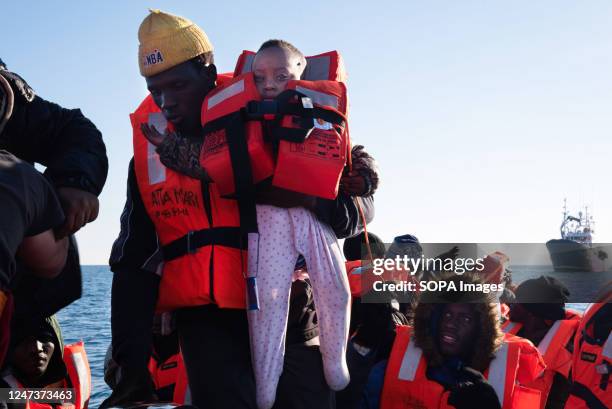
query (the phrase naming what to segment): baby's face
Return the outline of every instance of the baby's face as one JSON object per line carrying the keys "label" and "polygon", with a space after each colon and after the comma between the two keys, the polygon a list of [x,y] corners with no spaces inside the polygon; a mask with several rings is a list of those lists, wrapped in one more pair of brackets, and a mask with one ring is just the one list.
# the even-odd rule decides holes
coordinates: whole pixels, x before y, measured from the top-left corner
{"label": "baby's face", "polygon": [[257,53],[252,64],[252,70],[256,86],[261,97],[265,99],[276,98],[286,87],[289,80],[299,80],[304,68],[300,63],[300,58],[287,50],[274,47],[265,49]]}

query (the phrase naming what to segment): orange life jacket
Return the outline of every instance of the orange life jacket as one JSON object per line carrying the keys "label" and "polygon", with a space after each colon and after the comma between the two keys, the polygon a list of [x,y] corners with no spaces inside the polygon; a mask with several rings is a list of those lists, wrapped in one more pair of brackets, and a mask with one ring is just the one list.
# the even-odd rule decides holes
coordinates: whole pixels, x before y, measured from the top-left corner
{"label": "orange life jacket", "polygon": [[[69,382],[65,381],[61,387],[74,389],[73,404],[66,403],[62,404],[50,404],[31,401],[26,402],[25,409],[53,409],[57,408],[66,409],[87,409],[91,393],[91,374],[89,364],[83,342],[79,342],[64,346],[64,355],[63,357],[67,370]],[[12,388],[20,389],[24,387],[13,375],[9,374],[2,378]]]}
{"label": "orange life jacket", "polygon": [[70,380],[75,391],[75,409],[87,409],[91,393],[91,372],[83,341],[64,346],[64,360]]}
{"label": "orange life jacket", "polygon": [[606,339],[596,339],[593,330],[594,317],[606,305],[612,302],[612,294],[603,299],[604,302],[591,304],[586,311],[579,325],[574,341],[574,346],[571,377],[572,386],[570,391],[570,395],[566,403],[565,409],[606,409],[612,407],[612,387],[610,380],[612,369],[612,331]]}
{"label": "orange life jacket", "polygon": [[506,320],[506,323],[508,319],[509,320],[510,307],[505,303],[499,303],[500,307],[499,306],[500,312],[500,317]]}
{"label": "orange life jacket", "polygon": [[411,282],[415,283],[416,292],[418,292],[418,285],[415,276],[413,276],[407,271],[401,271],[393,269],[383,269],[382,274],[374,274],[374,268],[370,265],[363,266],[361,260],[350,261],[345,264],[350,286],[351,293],[353,297],[361,297],[374,289],[375,282],[381,281]]}
{"label": "orange life jacket", "polygon": [[[239,59],[234,79],[223,87],[213,90],[205,99],[202,109],[202,122],[204,130],[204,142],[200,160],[201,165],[218,185],[222,196],[237,192],[239,197],[246,195],[241,188],[273,176],[272,182],[275,186],[315,196],[333,199],[337,196],[338,183],[346,162],[349,147],[348,132],[346,124],[347,106],[346,87],[341,81],[345,79],[339,54],[334,52],[315,57],[307,57],[308,65],[314,65],[304,74],[303,78],[317,81],[289,81],[286,91],[273,100],[262,101],[255,86],[250,67],[253,54],[246,51]],[[263,140],[262,121],[274,121],[274,125],[269,127],[272,138],[279,140],[278,154],[275,161],[270,145]]]}
{"label": "orange life jacket", "polygon": [[154,124],[162,132],[168,123],[149,95],[130,117],[133,129],[134,165],[139,190],[146,210],[155,227],[165,260],[161,277],[157,307],[157,311],[167,311],[179,308],[215,303],[224,308],[245,308],[245,281],[242,275],[246,265],[246,251],[239,250],[246,247],[246,238],[241,234],[238,207],[236,200],[222,198],[215,183],[203,183],[167,168],[160,162],[154,146],[147,141],[139,128],[142,123]]}
{"label": "orange life jacket", "polygon": [[[272,184],[278,187],[328,199],[335,199],[338,193],[339,182],[349,154],[350,145],[346,120],[348,109],[345,83],[333,81],[290,81],[287,86],[287,90],[292,90],[311,99],[313,106],[306,111],[313,111],[314,115],[321,115],[313,118],[314,128],[303,142],[298,140],[291,140],[290,133],[286,138],[281,136]],[[290,126],[284,127],[286,123],[292,117],[285,117],[282,130],[288,130]],[[328,113],[333,115],[327,118]]]}
{"label": "orange life jacket", "polygon": [[181,355],[179,362],[179,365],[177,369],[177,375],[173,398],[174,403],[181,405],[188,405],[192,403],[191,393],[189,387],[187,374],[185,365]]}
{"label": "orange life jacket", "polygon": [[[397,334],[387,366],[381,400],[381,409],[428,408],[426,409],[453,408],[448,403],[449,392],[440,384],[426,378],[427,363],[422,350],[415,345],[410,336],[412,329],[406,326],[400,326],[396,328]],[[489,367],[484,373],[485,377],[495,390],[503,409],[538,409],[540,405],[540,395],[538,391],[524,387],[522,383],[534,377],[543,367],[540,363],[541,359],[532,344],[517,337],[513,337],[506,340],[497,352]],[[526,370],[520,366],[528,366],[530,370]]]}
{"label": "orange life jacket", "polygon": [[345,265],[352,297],[361,297],[361,264],[362,264],[361,260],[356,260],[352,261],[346,261]]}
{"label": "orange life jacket", "polygon": [[149,371],[157,391],[165,388],[172,388],[173,403],[181,405],[190,403],[190,396],[188,389],[187,374],[182,355],[180,352],[160,363],[152,356],[149,362]]}
{"label": "orange life jacket", "polygon": [[[541,408],[545,407],[554,379],[556,372],[568,379],[571,367],[572,359],[571,352],[565,348],[575,334],[578,327],[581,315],[578,313],[567,309],[565,319],[556,321],[552,325],[537,347],[546,364],[546,369],[543,376],[525,385],[538,390],[542,393],[542,399]],[[502,326],[502,331],[507,334],[511,334],[516,335],[522,327],[522,323],[507,321]]]}
{"label": "orange life jacket", "polygon": [[[259,101],[260,97],[251,74],[245,74],[231,80],[222,87],[218,87],[208,94],[202,106],[202,121],[204,132],[203,146],[200,155],[200,164],[218,187],[221,195],[226,196],[236,192],[234,171],[239,169],[234,169],[232,157],[237,161],[249,163],[252,179],[247,183],[256,183],[272,176],[274,169],[274,160],[271,145],[264,141],[262,122],[258,120],[247,121],[244,115],[239,111],[245,108],[250,101]],[[228,144],[228,136],[230,143],[245,139],[247,151],[241,153],[239,146]],[[245,157],[239,157],[239,153],[246,154]]]}

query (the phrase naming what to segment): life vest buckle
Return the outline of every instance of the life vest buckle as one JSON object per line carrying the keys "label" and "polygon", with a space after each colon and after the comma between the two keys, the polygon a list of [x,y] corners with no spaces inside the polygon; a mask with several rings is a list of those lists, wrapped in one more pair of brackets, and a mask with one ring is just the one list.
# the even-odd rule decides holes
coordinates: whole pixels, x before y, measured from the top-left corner
{"label": "life vest buckle", "polygon": [[263,100],[261,101],[249,101],[243,111],[244,117],[248,120],[259,120],[266,119],[267,116],[271,115],[275,115],[279,112],[278,102],[275,100]]}
{"label": "life vest buckle", "polygon": [[192,239],[195,232],[196,231],[191,230],[187,233],[186,237],[187,247],[187,253],[190,254],[195,254],[197,250],[197,247],[193,244],[195,244],[193,240]]}
{"label": "life vest buckle", "polygon": [[305,109],[312,109],[315,107],[311,98],[306,96],[301,98],[302,107]]}

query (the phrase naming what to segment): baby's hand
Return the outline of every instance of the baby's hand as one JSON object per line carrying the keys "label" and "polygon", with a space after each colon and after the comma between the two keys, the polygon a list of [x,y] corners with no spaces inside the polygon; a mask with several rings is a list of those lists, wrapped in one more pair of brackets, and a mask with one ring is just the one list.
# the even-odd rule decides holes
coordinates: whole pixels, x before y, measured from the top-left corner
{"label": "baby's hand", "polygon": [[141,130],[143,134],[148,141],[155,146],[159,146],[165,137],[168,133],[167,131],[163,134],[159,133],[155,127],[145,123],[141,124]]}

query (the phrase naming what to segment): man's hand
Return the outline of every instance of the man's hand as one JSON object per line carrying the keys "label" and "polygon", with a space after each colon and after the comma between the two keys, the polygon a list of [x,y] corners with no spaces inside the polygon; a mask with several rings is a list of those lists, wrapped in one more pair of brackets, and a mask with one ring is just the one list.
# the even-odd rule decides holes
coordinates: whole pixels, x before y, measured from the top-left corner
{"label": "man's hand", "polygon": [[163,134],[157,131],[157,129],[153,126],[143,123],[141,125],[141,130],[143,134],[148,141],[155,146],[159,146],[164,139],[164,138],[167,133]]}
{"label": "man's hand", "polygon": [[75,233],[86,224],[93,221],[97,218],[99,210],[99,202],[96,196],[88,192],[79,189],[68,187],[61,187],[56,190],[66,216],[65,223],[56,232],[57,239],[62,238]]}

